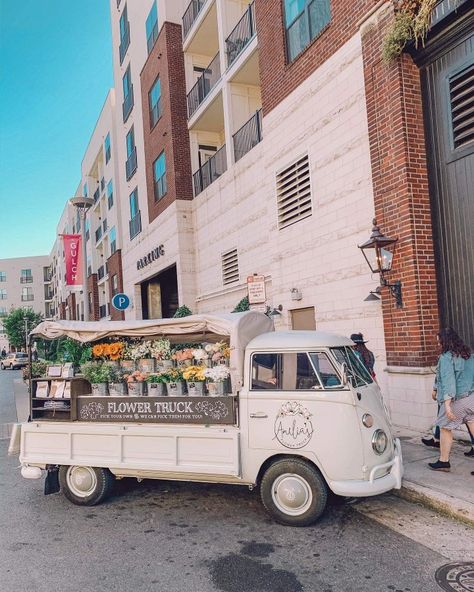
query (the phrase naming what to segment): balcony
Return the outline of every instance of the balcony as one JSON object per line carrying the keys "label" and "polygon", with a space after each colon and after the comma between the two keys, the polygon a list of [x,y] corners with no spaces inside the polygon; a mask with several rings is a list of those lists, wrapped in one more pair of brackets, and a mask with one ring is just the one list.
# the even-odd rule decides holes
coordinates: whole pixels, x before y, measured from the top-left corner
{"label": "balcony", "polygon": [[105,318],[107,315],[107,305],[105,304],[100,306],[99,307],[99,315],[100,319]]}
{"label": "balcony", "polygon": [[126,180],[129,181],[133,176],[137,168],[137,154],[136,147],[134,147],[131,153],[128,157],[126,163]]}
{"label": "balcony", "polygon": [[141,213],[139,210],[136,215],[129,221],[129,225],[130,241],[134,238],[140,233],[142,229],[141,222]]}
{"label": "balcony", "polygon": [[103,176],[100,181],[100,187],[101,191],[104,191],[105,187],[105,180]]}
{"label": "balcony", "polygon": [[98,187],[94,193],[93,195],[94,203],[97,203],[100,197],[100,188]]}
{"label": "balcony", "polygon": [[186,38],[194,23],[206,2],[208,0],[191,0],[184,14],[182,19],[183,25],[183,39]]}
{"label": "balcony", "polygon": [[113,193],[112,193],[108,195],[108,209],[110,210],[113,205]]}
{"label": "balcony", "polygon": [[53,299],[53,290],[49,288],[45,287],[44,295],[45,297],[45,301],[49,301]]}
{"label": "balcony", "polygon": [[33,277],[31,276],[21,276],[20,279],[20,283],[22,284],[33,283]]}
{"label": "balcony", "polygon": [[120,65],[122,65],[125,56],[130,43],[130,27],[128,22],[127,22],[124,35],[119,46]]}
{"label": "balcony", "polygon": [[240,54],[253,38],[256,32],[255,25],[255,2],[252,2],[248,7],[244,14],[227,38],[226,41],[227,67],[230,67]]}
{"label": "balcony", "polygon": [[235,163],[239,160],[262,140],[262,112],[260,108],[233,136],[234,155]]}
{"label": "balcony", "polygon": [[43,276],[44,282],[51,282],[52,278],[52,269],[50,268],[43,268]]}
{"label": "balcony", "polygon": [[89,241],[90,237],[90,230],[89,228],[86,230],[85,237],[86,242]]}
{"label": "balcony", "polygon": [[30,301],[34,301],[34,295],[32,294],[22,294],[21,297],[21,301],[24,302]]}
{"label": "balcony", "polygon": [[107,219],[105,217],[102,224],[104,234],[106,232],[108,227],[107,223]]}
{"label": "balcony", "polygon": [[194,194],[196,196],[203,191],[226,171],[227,169],[226,149],[224,144],[221,148],[200,167],[193,175]]}
{"label": "balcony", "polygon": [[102,237],[102,226],[100,226],[96,229],[95,234],[95,240],[97,244],[101,239]]}
{"label": "balcony", "polygon": [[158,37],[158,22],[156,22],[151,32],[149,37],[147,39],[147,49],[149,55]]}
{"label": "balcony", "polygon": [[106,275],[106,271],[104,265],[103,265],[99,267],[97,273],[98,281],[102,280],[105,276]]}
{"label": "balcony", "polygon": [[133,85],[130,85],[129,91],[122,104],[123,122],[125,123],[127,120],[133,108],[134,104],[134,102]]}
{"label": "balcony", "polygon": [[218,53],[198,79],[187,96],[188,108],[188,117],[189,119],[215,86],[221,77],[220,64],[220,57]]}

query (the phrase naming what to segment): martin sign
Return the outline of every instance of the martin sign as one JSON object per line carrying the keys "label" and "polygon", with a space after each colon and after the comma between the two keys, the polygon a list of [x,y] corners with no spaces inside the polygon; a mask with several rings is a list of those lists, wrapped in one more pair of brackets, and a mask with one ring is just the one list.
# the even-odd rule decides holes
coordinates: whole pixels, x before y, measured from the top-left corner
{"label": "martin sign", "polygon": [[138,270],[142,269],[161,257],[165,255],[164,245],[160,245],[154,249],[143,257],[137,261],[137,268]]}

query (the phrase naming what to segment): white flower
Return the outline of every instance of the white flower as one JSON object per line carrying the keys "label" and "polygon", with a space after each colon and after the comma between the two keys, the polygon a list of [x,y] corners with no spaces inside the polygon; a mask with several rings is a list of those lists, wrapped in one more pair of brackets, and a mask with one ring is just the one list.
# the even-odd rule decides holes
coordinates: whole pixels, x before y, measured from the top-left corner
{"label": "white flower", "polygon": [[198,361],[201,361],[208,358],[208,354],[204,349],[200,348],[192,350],[192,354],[194,359]]}
{"label": "white flower", "polygon": [[212,382],[221,382],[227,379],[230,375],[230,370],[227,366],[223,365],[219,365],[212,368],[208,368],[204,371],[204,375]]}

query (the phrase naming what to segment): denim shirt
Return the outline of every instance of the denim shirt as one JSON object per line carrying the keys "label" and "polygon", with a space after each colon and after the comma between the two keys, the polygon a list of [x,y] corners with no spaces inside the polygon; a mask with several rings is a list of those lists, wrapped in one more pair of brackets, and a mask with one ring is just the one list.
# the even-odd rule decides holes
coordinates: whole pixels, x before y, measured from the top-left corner
{"label": "denim shirt", "polygon": [[474,354],[467,360],[459,356],[453,356],[451,352],[445,352],[439,358],[436,373],[434,388],[437,392],[437,400],[440,404],[449,399],[457,399],[467,395],[474,391]]}

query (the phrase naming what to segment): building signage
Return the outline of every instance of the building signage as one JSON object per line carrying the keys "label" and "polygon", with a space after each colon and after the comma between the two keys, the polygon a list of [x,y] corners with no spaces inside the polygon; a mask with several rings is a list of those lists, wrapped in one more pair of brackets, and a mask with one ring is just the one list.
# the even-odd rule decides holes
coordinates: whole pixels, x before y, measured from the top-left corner
{"label": "building signage", "polygon": [[186,424],[235,424],[236,419],[235,408],[235,396],[212,397],[101,397],[77,397],[77,417],[79,421],[103,422],[175,423]]}
{"label": "building signage", "polygon": [[122,311],[126,309],[127,309],[130,304],[130,300],[128,296],[126,294],[122,293],[118,293],[113,296],[113,297],[111,302],[113,307],[118,310]]}
{"label": "building signage", "polygon": [[266,300],[265,279],[264,275],[259,275],[255,274],[247,277],[247,283],[249,304],[264,304]]}
{"label": "building signage", "polygon": [[142,269],[161,257],[165,255],[164,245],[160,245],[154,249],[143,257],[137,261],[137,268],[138,270]]}
{"label": "building signage", "polygon": [[81,246],[81,235],[62,235],[63,241],[65,261],[65,270],[66,268],[65,278],[67,286],[77,286],[82,285],[83,281]]}

